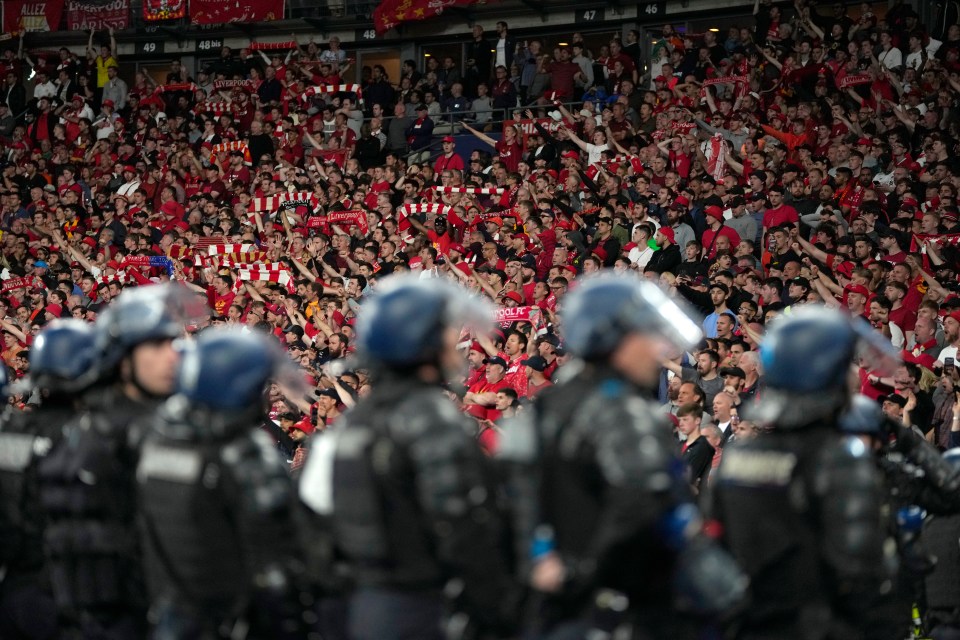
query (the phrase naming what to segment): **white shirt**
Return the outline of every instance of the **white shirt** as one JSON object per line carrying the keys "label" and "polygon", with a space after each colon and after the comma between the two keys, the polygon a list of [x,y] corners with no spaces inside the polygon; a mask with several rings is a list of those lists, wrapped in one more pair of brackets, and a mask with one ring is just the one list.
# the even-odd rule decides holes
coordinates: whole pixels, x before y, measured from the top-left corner
{"label": "white shirt", "polygon": [[46,83],[39,83],[35,85],[33,94],[34,98],[38,99],[43,97],[50,98],[54,97],[56,95],[57,89],[56,85],[52,82],[48,80]]}
{"label": "white shirt", "polygon": [[891,47],[889,50],[883,51],[878,55],[878,60],[882,65],[888,69],[895,69],[903,64],[903,57],[901,51],[895,47]]}
{"label": "white shirt", "polygon": [[506,57],[506,40],[502,38],[498,40],[496,47],[496,61],[495,66],[507,66]]}

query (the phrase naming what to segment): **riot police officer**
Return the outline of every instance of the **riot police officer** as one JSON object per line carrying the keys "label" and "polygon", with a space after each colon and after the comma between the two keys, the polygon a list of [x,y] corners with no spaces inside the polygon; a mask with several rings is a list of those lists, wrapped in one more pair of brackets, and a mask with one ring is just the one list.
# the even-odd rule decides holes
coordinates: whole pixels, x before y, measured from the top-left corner
{"label": "riot police officer", "polygon": [[246,638],[308,638],[303,612],[313,615],[304,599],[302,554],[295,522],[296,495],[284,462],[259,427],[266,414],[265,390],[270,380],[278,384],[296,401],[304,399],[307,389],[297,368],[275,342],[260,334],[242,330],[209,329],[185,347],[174,395],[159,409],[144,438],[137,473],[147,585],[152,604],[150,619],[155,626],[154,639],[174,639],[231,637],[240,629],[247,629]]}
{"label": "riot police officer", "polygon": [[[957,640],[960,636],[960,514],[953,513],[933,516],[927,519],[923,531],[923,538],[927,551],[937,559],[933,570],[926,578],[925,584],[926,606],[924,624],[933,640]],[[960,469],[960,449],[954,448],[943,453],[943,462],[955,470]]]}
{"label": "riot police officer", "polygon": [[579,639],[632,626],[638,637],[681,638],[697,635],[699,623],[690,615],[678,615],[676,606],[691,614],[720,612],[735,603],[745,590],[745,580],[729,555],[707,537],[663,414],[650,401],[659,379],[659,358],[668,347],[688,349],[702,336],[695,323],[654,285],[631,278],[604,276],[587,281],[565,299],[561,315],[565,345],[580,361],[581,370],[569,380],[545,392],[535,401],[533,409],[506,427],[502,458],[511,470],[510,488],[516,516],[517,554],[524,559],[523,573],[541,596],[532,617],[534,638]]}
{"label": "riot police officer", "polygon": [[149,415],[173,390],[179,355],[173,342],[183,334],[186,323],[198,320],[207,311],[204,301],[177,284],[139,287],[122,293],[97,321],[95,346],[100,384],[87,395],[88,410],[67,424],[63,438],[38,465],[40,501],[46,518],[45,551],[57,607],[68,637],[144,638],[146,606],[135,527],[135,473],[139,435],[138,421]]}
{"label": "riot police officer", "polygon": [[749,418],[772,427],[769,433],[724,450],[715,487],[715,515],[722,524],[724,540],[751,578],[751,602],[737,621],[737,638],[864,638],[875,597],[889,578],[890,559],[885,554],[886,529],[883,522],[881,480],[869,448],[860,440],[840,433],[837,422],[850,401],[848,376],[859,345],[870,344],[878,356],[888,356],[890,370],[896,357],[888,343],[883,346],[868,326],[822,306],[801,309],[773,325],[760,347],[767,388],[761,402]]}
{"label": "riot police officer", "polygon": [[[401,276],[382,282],[377,293],[361,307],[357,324],[357,355],[376,376],[372,392],[315,441],[301,478],[300,496],[313,511],[330,522],[336,552],[343,558],[353,583],[348,622],[353,640],[443,639],[443,622],[496,634],[507,629],[519,598],[505,559],[506,535],[498,501],[500,496],[478,445],[469,433],[472,425],[445,395],[440,385],[461,375],[463,361],[456,348],[462,325],[478,315],[470,313],[479,306],[460,289],[442,280],[422,281]],[[457,611],[447,619],[445,606]]]}
{"label": "riot police officer", "polygon": [[[39,405],[31,411],[17,414],[5,413],[0,419],[0,555],[2,574],[0,580],[0,638],[21,639],[54,638],[57,628],[57,615],[43,561],[43,522],[37,498],[36,465],[61,438],[63,426],[76,414],[82,391],[94,381],[93,326],[80,320],[64,319],[50,324],[37,336],[30,353],[30,375],[25,384],[25,391],[37,399]],[[2,379],[2,396],[6,398],[6,370],[4,366],[0,371]]]}

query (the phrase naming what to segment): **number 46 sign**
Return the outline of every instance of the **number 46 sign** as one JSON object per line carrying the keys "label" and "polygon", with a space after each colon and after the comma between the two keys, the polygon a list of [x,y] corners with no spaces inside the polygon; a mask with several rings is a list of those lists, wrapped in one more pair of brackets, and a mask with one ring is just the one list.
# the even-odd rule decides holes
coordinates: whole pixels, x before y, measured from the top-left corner
{"label": "number 46 sign", "polygon": [[663,1],[659,2],[641,2],[638,6],[638,19],[651,18],[656,18],[664,16],[666,12],[666,2]]}

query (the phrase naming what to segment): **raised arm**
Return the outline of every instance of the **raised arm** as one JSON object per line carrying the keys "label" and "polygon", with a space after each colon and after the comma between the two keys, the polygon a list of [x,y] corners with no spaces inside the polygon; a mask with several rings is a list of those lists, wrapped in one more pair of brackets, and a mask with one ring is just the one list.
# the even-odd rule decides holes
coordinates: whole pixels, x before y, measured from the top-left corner
{"label": "raised arm", "polygon": [[479,131],[472,127],[469,123],[463,122],[462,126],[469,131],[476,137],[487,144],[493,147],[496,147],[497,141],[485,134]]}

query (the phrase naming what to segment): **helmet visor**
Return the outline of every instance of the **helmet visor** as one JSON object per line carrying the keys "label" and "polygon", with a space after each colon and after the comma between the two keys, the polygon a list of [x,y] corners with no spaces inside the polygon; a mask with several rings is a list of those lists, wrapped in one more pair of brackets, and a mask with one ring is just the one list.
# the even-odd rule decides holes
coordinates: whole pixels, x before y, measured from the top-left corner
{"label": "helmet visor", "polygon": [[874,329],[862,318],[856,318],[851,323],[858,339],[857,354],[863,366],[877,375],[884,377],[892,377],[901,363],[900,354],[884,336]]}

